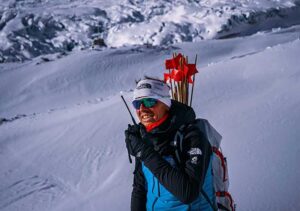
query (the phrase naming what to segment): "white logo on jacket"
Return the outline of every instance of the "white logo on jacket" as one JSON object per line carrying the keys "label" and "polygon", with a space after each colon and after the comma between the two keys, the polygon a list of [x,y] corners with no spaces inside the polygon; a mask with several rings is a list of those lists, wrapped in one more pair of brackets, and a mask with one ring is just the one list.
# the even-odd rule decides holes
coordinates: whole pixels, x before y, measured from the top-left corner
{"label": "white logo on jacket", "polygon": [[188,152],[189,155],[202,155],[202,152],[200,148],[191,148]]}
{"label": "white logo on jacket", "polygon": [[198,162],[198,158],[199,157],[196,156],[192,157],[191,162],[193,164],[197,164]]}

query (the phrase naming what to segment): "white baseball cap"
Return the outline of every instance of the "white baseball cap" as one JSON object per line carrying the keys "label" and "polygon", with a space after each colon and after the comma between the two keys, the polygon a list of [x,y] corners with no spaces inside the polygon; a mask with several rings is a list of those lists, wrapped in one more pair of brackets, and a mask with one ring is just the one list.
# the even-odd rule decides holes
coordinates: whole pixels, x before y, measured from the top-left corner
{"label": "white baseball cap", "polygon": [[171,106],[171,104],[170,87],[164,82],[159,80],[153,79],[145,79],[138,82],[133,94],[133,101],[138,100],[140,100],[146,98],[151,98],[156,99],[160,101],[169,107]]}

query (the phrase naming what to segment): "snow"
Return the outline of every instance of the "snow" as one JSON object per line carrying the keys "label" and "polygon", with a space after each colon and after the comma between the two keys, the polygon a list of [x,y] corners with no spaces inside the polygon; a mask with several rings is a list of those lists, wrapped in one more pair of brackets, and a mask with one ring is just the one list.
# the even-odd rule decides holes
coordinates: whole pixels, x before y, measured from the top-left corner
{"label": "snow", "polygon": [[269,29],[276,27],[287,27],[300,23],[300,13],[299,0],[247,0],[237,1],[233,0],[215,1],[192,1],[178,0],[170,1],[164,0],[150,1],[122,0],[114,1],[76,0],[68,1],[54,0],[50,1],[46,0],[35,1],[27,0],[20,1],[12,0],[0,3],[0,58],[0,62],[7,62],[22,61],[42,55],[91,48],[94,39],[103,38],[108,48],[115,47],[149,44],[160,46],[183,42],[198,41],[204,39],[210,39],[222,37],[250,34],[256,33],[257,31]]}
{"label": "snow", "polygon": [[[135,81],[145,75],[163,77],[164,61],[175,52],[181,52],[188,56],[191,62],[198,55],[198,67],[200,72],[196,77],[193,105],[198,117],[205,118],[223,135],[222,148],[229,165],[230,191],[237,204],[237,210],[299,210],[300,172],[298,161],[300,157],[299,133],[300,115],[300,60],[300,25],[297,25],[297,9],[289,10],[290,17],[280,21],[276,28],[265,25],[261,15],[251,36],[240,36],[248,34],[248,29],[244,24],[235,25],[231,32],[242,32],[236,38],[199,40],[198,42],[184,42],[164,46],[160,45],[159,39],[170,40],[164,36],[177,30],[173,22],[153,38],[158,46],[144,45],[125,46],[118,48],[96,49],[87,49],[65,53],[57,50],[54,54],[47,54],[43,51],[34,58],[22,63],[0,63],[0,210],[7,211],[29,210],[38,211],[57,211],[130,210],[130,197],[134,166],[129,164],[124,141],[124,131],[131,119],[120,97],[120,90],[130,104]],[[151,21],[136,22],[132,20],[132,29],[127,30],[128,25],[115,26],[116,32],[124,30],[123,38],[130,42],[137,26],[146,27],[146,33],[152,33],[163,18],[170,18],[167,14],[174,9],[179,10],[175,15],[179,26],[196,22],[202,10],[194,15],[185,15],[193,9],[179,0],[172,4],[168,1],[164,7],[153,7],[162,5],[163,1],[152,2],[154,15]],[[230,10],[234,6],[236,11],[266,10],[276,7],[288,9],[294,5],[295,1],[227,1],[201,1],[202,6],[220,8],[225,11]],[[0,8],[4,9],[10,4],[17,4],[16,8],[23,8],[24,12],[45,8],[44,14],[58,8],[54,12],[58,14],[81,11],[83,16],[91,11],[80,9],[84,6],[76,1],[70,1],[71,10],[64,5],[65,1],[50,1],[42,0],[37,3],[28,0],[1,2]],[[86,9],[101,4],[108,8],[120,8],[110,15],[116,21],[126,15],[131,14],[131,10],[122,10],[122,4],[134,10],[144,5],[144,12],[150,11],[146,4],[141,1],[117,1],[116,5],[112,5],[107,1],[92,1],[85,1]],[[223,16],[219,19],[214,15],[209,18],[214,29],[203,25],[203,29],[216,32],[218,27],[214,24],[219,21],[227,21]],[[77,29],[77,23],[73,23],[69,38],[77,36],[77,30],[87,30],[82,22],[77,22],[83,25]],[[55,40],[58,46],[66,38],[63,31]],[[9,32],[8,27],[0,31],[0,37],[5,37],[5,32]],[[42,28],[45,22],[32,20]],[[179,32],[174,39],[182,41]],[[4,41],[5,45],[15,44]],[[26,55],[30,58],[30,49]]]}

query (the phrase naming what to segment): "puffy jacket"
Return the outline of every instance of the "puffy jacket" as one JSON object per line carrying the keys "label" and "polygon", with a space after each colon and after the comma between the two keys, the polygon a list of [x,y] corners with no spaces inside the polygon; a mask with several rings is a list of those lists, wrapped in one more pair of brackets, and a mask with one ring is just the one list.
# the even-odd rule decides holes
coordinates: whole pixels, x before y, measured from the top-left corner
{"label": "puffy jacket", "polygon": [[[146,134],[145,140],[151,143],[154,149],[152,154],[142,161],[136,159],[132,196],[131,199],[131,211],[154,210],[163,210],[176,211],[193,210],[210,211],[212,209],[207,201],[200,193],[201,187],[213,202],[214,197],[211,168],[211,147],[208,141],[198,128],[192,126],[195,119],[195,114],[192,108],[176,101],[172,101],[172,105],[170,109],[168,119],[162,124]],[[184,131],[183,144],[183,148],[180,156],[181,162],[176,159],[175,148],[172,144],[176,131],[183,125],[189,125]]]}

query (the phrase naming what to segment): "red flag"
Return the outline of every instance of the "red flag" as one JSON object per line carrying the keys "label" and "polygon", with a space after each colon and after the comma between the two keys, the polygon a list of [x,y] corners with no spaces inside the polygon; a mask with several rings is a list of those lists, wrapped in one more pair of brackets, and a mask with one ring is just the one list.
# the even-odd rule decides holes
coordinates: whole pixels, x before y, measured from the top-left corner
{"label": "red flag", "polygon": [[173,70],[172,70],[171,74],[171,78],[175,81],[182,81],[184,77],[184,75],[183,71],[182,71],[175,69]]}
{"label": "red flag", "polygon": [[166,69],[172,69],[177,68],[177,66],[174,59],[170,59],[165,61],[165,65]]}
{"label": "red flag", "polygon": [[191,77],[193,76],[190,76],[192,75],[188,76],[188,83],[193,84],[194,82]]}
{"label": "red flag", "polygon": [[164,73],[164,82],[167,82],[165,83],[170,82],[171,76],[170,78],[170,74],[166,73]]}
{"label": "red flag", "polygon": [[177,70],[180,65],[180,60],[182,60],[182,64],[186,63],[185,62],[185,59],[182,54],[179,53],[174,59],[175,61],[176,66],[177,64]]}
{"label": "red flag", "polygon": [[185,59],[184,58],[182,55],[183,54],[178,54],[177,56],[172,59],[167,60],[165,61],[165,65],[166,69],[177,69],[179,68],[180,60],[182,57],[183,63],[185,63]]}
{"label": "red flag", "polygon": [[196,64],[184,64],[183,69],[185,76],[191,76],[199,72],[197,70],[196,68]]}

